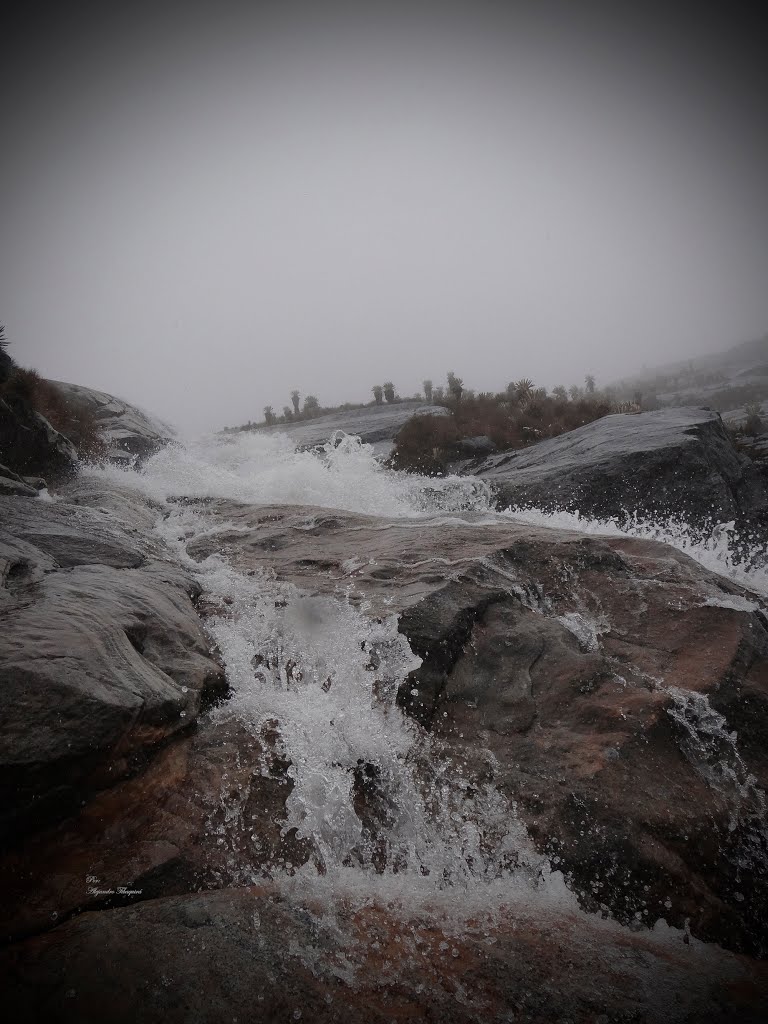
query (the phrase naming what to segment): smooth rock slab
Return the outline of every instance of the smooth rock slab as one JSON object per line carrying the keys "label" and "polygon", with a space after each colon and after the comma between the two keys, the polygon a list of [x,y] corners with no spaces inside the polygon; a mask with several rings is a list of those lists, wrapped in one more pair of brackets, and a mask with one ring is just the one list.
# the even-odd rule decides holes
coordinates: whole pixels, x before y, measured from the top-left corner
{"label": "smooth rock slab", "polygon": [[85,408],[94,418],[107,448],[107,457],[114,462],[126,463],[147,458],[175,437],[175,431],[172,427],[123,400],[112,395],[79,385],[56,381],[48,381],[61,392],[68,403]]}
{"label": "smooth rock slab", "polygon": [[0,498],[0,528],[7,534],[30,543],[40,551],[51,556],[59,567],[66,568],[83,565],[106,565],[115,568],[136,568],[142,565],[147,557],[158,556],[160,548],[154,538],[115,520],[109,511],[84,507],[76,507],[67,501],[52,501]]}
{"label": "smooth rock slab", "polygon": [[153,748],[194,722],[206,692],[220,692],[223,685],[221,669],[213,659],[192,602],[200,587],[182,570],[162,560],[156,539],[128,529],[96,510],[24,498],[0,498],[0,581],[0,786],[3,834],[8,835],[70,812],[86,794],[135,770]]}
{"label": "smooth rock slab", "polygon": [[497,454],[462,467],[490,483],[497,493],[500,506],[537,506],[547,510],[568,510],[599,518],[625,517],[636,513],[648,517],[678,517],[696,526],[739,519],[763,522],[768,510],[768,490],[765,479],[734,447],[717,412],[679,407],[634,415],[620,414],[610,415],[555,438],[545,440],[520,451]]}

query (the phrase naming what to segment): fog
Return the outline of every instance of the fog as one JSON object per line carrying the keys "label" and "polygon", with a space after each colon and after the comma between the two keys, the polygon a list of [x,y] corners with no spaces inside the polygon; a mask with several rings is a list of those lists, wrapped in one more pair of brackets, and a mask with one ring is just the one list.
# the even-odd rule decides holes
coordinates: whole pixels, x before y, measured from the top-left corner
{"label": "fog", "polygon": [[477,390],[498,390],[522,375],[546,386],[579,383],[591,372],[601,384],[642,367],[727,347],[768,331],[768,135],[765,63],[756,26],[703,15],[685,19],[648,5],[532,3],[515,5],[209,4],[56,5],[49,13],[36,4],[3,34],[0,312],[15,359],[43,374],[117,393],[191,432],[261,419],[265,404],[280,413],[294,387],[326,404],[370,400],[372,385],[391,379],[403,397],[452,370]]}

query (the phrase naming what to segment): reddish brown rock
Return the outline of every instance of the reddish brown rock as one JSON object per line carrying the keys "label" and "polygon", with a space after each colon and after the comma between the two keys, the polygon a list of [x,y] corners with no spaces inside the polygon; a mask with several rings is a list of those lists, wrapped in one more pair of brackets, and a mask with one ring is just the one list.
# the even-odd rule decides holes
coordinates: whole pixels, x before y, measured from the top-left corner
{"label": "reddish brown rock", "polygon": [[371,601],[373,612],[400,611],[400,628],[424,663],[399,690],[403,709],[448,741],[468,763],[479,763],[486,748],[496,756],[495,782],[516,804],[539,849],[554,857],[588,908],[602,908],[624,922],[665,920],[735,949],[768,952],[768,832],[763,795],[768,783],[768,631],[760,602],[668,546],[625,538],[600,539],[503,522],[479,526],[380,519],[329,510],[242,506],[213,501],[206,510],[234,527],[189,545],[197,558],[217,549],[241,569],[269,568],[306,590]]}
{"label": "reddish brown rock", "polygon": [[0,959],[6,1011],[20,1024],[43,1019],[55,1024],[133,1023],[160,1024],[219,1024],[224,1021],[287,1022],[300,1021],[365,1023],[407,1020],[463,1024],[640,1022],[654,1024],[761,1024],[768,994],[767,968],[714,947],[684,942],[680,934],[638,934],[592,918],[524,904],[507,908],[493,926],[479,918],[443,926],[417,907],[404,909],[338,904],[333,909],[310,894],[287,897],[272,886],[154,900],[131,907],[82,915],[44,936],[16,946]]}
{"label": "reddish brown rock", "polygon": [[76,816],[24,839],[0,862],[5,883],[0,932],[6,941],[43,931],[84,910],[109,907],[219,886],[247,883],[303,864],[312,853],[306,842],[297,840],[293,829],[282,835],[286,799],[294,787],[268,733],[255,738],[238,723],[219,714],[216,722],[205,716],[196,731],[166,746],[141,773],[93,796]]}

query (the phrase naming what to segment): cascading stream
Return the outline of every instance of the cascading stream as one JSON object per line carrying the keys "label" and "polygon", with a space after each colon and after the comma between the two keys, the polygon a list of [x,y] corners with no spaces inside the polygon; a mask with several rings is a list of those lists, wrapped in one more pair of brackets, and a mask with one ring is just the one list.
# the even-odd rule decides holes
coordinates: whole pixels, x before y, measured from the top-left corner
{"label": "cascading stream", "polygon": [[365,605],[355,606],[344,597],[313,597],[265,573],[239,573],[218,553],[196,563],[186,552],[189,541],[225,528],[201,511],[179,506],[173,498],[225,498],[247,503],[308,505],[397,518],[466,525],[513,521],[600,534],[620,534],[664,541],[686,552],[707,567],[767,594],[766,569],[737,563],[731,556],[731,536],[725,527],[710,542],[696,542],[677,525],[601,523],[566,514],[493,510],[490,490],[480,481],[459,477],[426,478],[385,470],[357,438],[335,437],[319,452],[296,452],[287,438],[254,434],[181,446],[171,445],[153,457],[139,474],[106,467],[93,473],[142,492],[164,508],[157,529],[183,563],[197,575],[208,598],[222,607],[207,626],[223,657],[233,696],[216,714],[235,717],[256,735],[275,725],[292,784],[284,828],[311,842],[314,857],[291,884],[321,877],[332,887],[415,900],[450,891],[453,899],[481,892],[488,903],[513,899],[522,891],[577,907],[561,876],[532,846],[514,808],[493,785],[492,754],[483,780],[401,712],[394,701],[399,685],[420,662],[398,630],[396,616],[373,617]]}
{"label": "cascading stream", "polygon": [[408,878],[423,894],[457,886],[469,888],[515,876],[515,885],[545,886],[565,892],[561,879],[534,850],[507,799],[490,783],[479,784],[456,759],[395,706],[398,685],[421,663],[397,629],[397,617],[376,618],[342,598],[309,596],[264,574],[248,576],[233,569],[217,554],[197,564],[184,551],[187,540],[210,528],[203,514],[176,508],[159,525],[160,532],[202,583],[209,598],[221,600],[223,613],[210,618],[208,628],[224,659],[233,696],[217,714],[235,717],[257,735],[274,722],[293,787],[287,802],[284,832],[294,828],[299,839],[309,839],[315,852],[312,870],[336,877],[341,885],[351,870],[400,877],[398,885]]}

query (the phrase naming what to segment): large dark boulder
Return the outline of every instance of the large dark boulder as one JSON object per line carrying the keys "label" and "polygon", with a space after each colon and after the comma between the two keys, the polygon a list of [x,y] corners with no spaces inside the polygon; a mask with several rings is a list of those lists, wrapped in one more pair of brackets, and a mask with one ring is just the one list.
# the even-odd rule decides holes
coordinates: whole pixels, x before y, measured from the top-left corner
{"label": "large dark boulder", "polygon": [[459,452],[462,457],[475,458],[491,455],[497,451],[497,446],[493,440],[486,435],[478,435],[480,436],[467,437],[460,439],[457,443],[457,447]]}
{"label": "large dark boulder", "polygon": [[650,517],[680,517],[694,526],[733,520],[764,522],[768,511],[768,490],[766,482],[749,460],[738,454],[717,413],[703,409],[679,408],[636,414],[614,414],[522,450],[498,454],[463,467],[492,484],[501,507],[515,506],[574,511],[597,518],[623,517],[634,514]]}
{"label": "large dark boulder", "polygon": [[51,483],[60,481],[73,475],[77,467],[77,454],[71,442],[52,427],[50,423],[24,400],[0,397],[0,462],[20,476],[39,476]]}
{"label": "large dark boulder", "polygon": [[201,715],[197,726],[164,745],[143,770],[93,794],[75,816],[25,836],[0,862],[4,883],[4,898],[0,907],[0,936],[7,941],[46,930],[53,920],[62,920],[74,913],[208,888],[239,884],[304,864],[312,853],[311,844],[297,837],[295,828],[285,830],[286,802],[295,784],[288,774],[289,764],[274,745],[277,733],[267,728],[258,736],[232,716]]}

